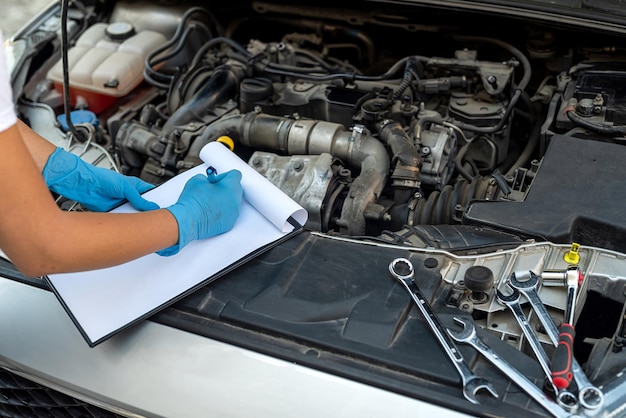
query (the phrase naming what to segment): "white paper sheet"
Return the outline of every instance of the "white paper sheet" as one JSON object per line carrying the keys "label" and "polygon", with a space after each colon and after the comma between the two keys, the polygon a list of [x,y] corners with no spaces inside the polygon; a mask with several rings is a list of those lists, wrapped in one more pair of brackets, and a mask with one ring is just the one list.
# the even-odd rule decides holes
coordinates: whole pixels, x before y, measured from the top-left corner
{"label": "white paper sheet", "polygon": [[[241,170],[244,198],[238,219],[233,229],[227,233],[205,240],[192,242],[175,255],[167,258],[152,254],[115,267],[85,272],[49,275],[48,280],[90,345],[94,345],[121,329],[154,312],[214,275],[258,249],[283,237],[294,229],[286,220],[291,217],[304,226],[308,212],[220,143],[210,143],[202,149],[200,156],[206,163],[180,175],[143,195],[163,207],[174,204],[188,179],[212,166],[220,173],[233,169]],[[130,203],[117,208],[114,212],[135,212]]]}

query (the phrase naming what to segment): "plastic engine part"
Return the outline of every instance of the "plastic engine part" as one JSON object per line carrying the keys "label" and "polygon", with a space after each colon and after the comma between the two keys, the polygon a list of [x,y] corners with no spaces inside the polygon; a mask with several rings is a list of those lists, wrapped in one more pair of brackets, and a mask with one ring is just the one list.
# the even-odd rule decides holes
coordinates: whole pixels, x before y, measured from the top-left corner
{"label": "plastic engine part", "polygon": [[626,157],[626,146],[565,136],[554,136],[551,141],[537,174],[524,201],[519,202],[495,201],[478,201],[471,204],[464,218],[464,222],[491,226],[513,232],[558,243],[578,242],[582,245],[597,246],[619,251],[626,251],[626,209],[622,197],[626,192],[626,185],[621,178]]}
{"label": "plastic engine part", "polygon": [[[91,111],[98,113],[104,110],[119,98],[126,95],[136,87],[143,79],[143,71],[145,58],[153,50],[166,42],[165,37],[157,32],[149,31],[142,31],[122,41],[110,39],[107,35],[107,24],[101,23],[92,26],[83,33],[77,41],[75,46],[68,51],[70,95],[73,105],[79,96],[86,101]],[[63,70],[62,61],[58,61],[48,73],[47,77],[54,82],[55,87],[59,92],[63,92]]]}

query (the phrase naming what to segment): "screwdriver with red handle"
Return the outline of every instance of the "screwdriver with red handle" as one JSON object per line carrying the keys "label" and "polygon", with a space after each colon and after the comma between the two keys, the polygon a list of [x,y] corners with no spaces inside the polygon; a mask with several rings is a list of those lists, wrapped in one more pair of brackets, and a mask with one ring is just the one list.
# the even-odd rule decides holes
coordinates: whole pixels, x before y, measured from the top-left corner
{"label": "screwdriver with red handle", "polygon": [[[564,272],[562,272],[564,281],[567,285],[567,296],[564,321],[559,327],[559,333],[558,344],[553,354],[551,364],[551,375],[553,383],[558,389],[565,389],[569,387],[573,376],[572,369],[573,353],[575,333],[574,322],[574,315],[575,311],[574,307],[578,288],[582,283],[583,277],[579,268],[575,266],[571,266]],[[557,272],[551,272],[553,275]],[[542,276],[547,273],[543,272]]]}

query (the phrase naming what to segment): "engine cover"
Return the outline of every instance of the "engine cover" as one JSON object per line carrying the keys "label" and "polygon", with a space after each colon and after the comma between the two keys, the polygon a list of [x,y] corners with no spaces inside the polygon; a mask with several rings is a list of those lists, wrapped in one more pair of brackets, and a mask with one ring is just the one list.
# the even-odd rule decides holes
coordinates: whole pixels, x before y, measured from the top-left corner
{"label": "engine cover", "polygon": [[[523,202],[503,202],[480,201],[472,203],[465,215],[465,222],[494,226],[533,237],[546,239],[556,243],[576,242],[585,245],[602,247],[619,251],[626,251],[626,207],[623,203],[623,198],[626,194],[626,182],[622,180],[626,158],[626,146],[576,138],[568,136],[554,136],[551,141],[537,174]],[[597,202],[608,202],[599,206]]]}

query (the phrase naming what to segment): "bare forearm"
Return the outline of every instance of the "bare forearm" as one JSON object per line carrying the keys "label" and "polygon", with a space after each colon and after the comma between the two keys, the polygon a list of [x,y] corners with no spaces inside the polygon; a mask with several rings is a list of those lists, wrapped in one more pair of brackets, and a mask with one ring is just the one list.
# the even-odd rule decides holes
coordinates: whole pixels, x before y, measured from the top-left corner
{"label": "bare forearm", "polygon": [[43,231],[30,231],[29,242],[17,249],[19,244],[14,246],[11,257],[13,262],[24,272],[33,276],[62,272],[79,271],[103,268],[123,263],[175,244],[178,238],[178,227],[174,218],[166,209],[142,213],[124,214],[112,214],[69,212],[60,212],[57,222],[53,227],[49,226]]}
{"label": "bare forearm", "polygon": [[0,133],[0,189],[4,193],[0,203],[0,247],[23,273],[34,276],[63,271],[73,271],[100,268],[117,264],[160,250],[176,243],[178,238],[178,223],[168,210],[161,210],[132,214],[85,213],[61,211],[52,198],[35,163],[21,138],[18,125]]}
{"label": "bare forearm", "polygon": [[49,157],[56,148],[56,146],[36,133],[20,120],[18,120],[17,126],[23,141],[36,165],[40,172],[42,172]]}

